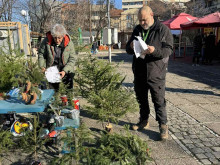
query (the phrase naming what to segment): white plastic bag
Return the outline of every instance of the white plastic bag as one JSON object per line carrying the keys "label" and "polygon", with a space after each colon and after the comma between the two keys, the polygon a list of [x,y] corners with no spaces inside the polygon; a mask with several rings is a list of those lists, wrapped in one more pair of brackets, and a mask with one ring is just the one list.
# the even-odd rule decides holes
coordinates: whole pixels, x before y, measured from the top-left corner
{"label": "white plastic bag", "polygon": [[45,75],[48,81],[48,82],[53,83],[57,83],[61,82],[61,77],[59,73],[59,71],[57,67],[58,66],[51,66],[53,67],[49,67],[45,72]]}

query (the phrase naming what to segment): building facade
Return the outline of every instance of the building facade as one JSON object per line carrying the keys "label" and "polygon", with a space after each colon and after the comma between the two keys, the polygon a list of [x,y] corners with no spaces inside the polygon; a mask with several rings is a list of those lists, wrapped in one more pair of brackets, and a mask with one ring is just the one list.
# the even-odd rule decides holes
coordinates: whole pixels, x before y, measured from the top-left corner
{"label": "building facade", "polygon": [[134,28],[138,23],[138,18],[137,16],[139,8],[135,9],[134,7],[133,9],[121,10],[116,9],[112,9],[110,12],[111,20],[111,28],[117,28],[118,32],[118,40],[121,44],[121,48],[125,48],[125,46]]}
{"label": "building facade", "polygon": [[185,3],[191,1],[189,0],[163,0],[164,2],[175,3]]}
{"label": "building facade", "polygon": [[[122,8],[123,10],[134,9],[138,9],[142,7],[144,5],[151,1],[154,1],[152,0],[122,0]],[[160,0],[166,3],[177,3],[181,5],[185,5],[183,4],[190,1],[191,0]]]}
{"label": "building facade", "polygon": [[124,10],[133,9],[137,9],[141,8],[144,4],[147,4],[147,0],[122,0],[122,9]]}
{"label": "building facade", "polygon": [[91,12],[90,14],[91,16],[91,29],[94,30],[99,29],[99,27],[105,27],[107,24],[107,15],[106,10],[107,12],[106,5],[102,4],[103,5],[91,5],[91,10],[90,8]]}
{"label": "building facade", "polygon": [[121,17],[121,13],[125,10],[115,9],[111,9],[110,12],[110,18],[111,28],[117,28],[118,30],[119,31],[120,31]]}

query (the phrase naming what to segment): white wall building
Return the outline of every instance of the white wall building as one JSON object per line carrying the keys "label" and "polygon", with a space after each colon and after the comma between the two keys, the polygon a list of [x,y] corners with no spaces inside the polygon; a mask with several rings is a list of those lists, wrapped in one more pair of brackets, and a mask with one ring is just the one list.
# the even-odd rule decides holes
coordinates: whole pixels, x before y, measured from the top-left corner
{"label": "white wall building", "polygon": [[163,0],[161,1],[168,2],[175,3],[173,2],[178,3],[185,3],[191,1],[189,0]]}
{"label": "white wall building", "polygon": [[145,4],[147,3],[147,0],[122,0],[122,8],[123,10],[134,9],[140,8]]}
{"label": "white wall building", "polygon": [[[144,4],[147,4],[147,2],[152,1],[154,0],[122,0],[122,9],[124,10],[133,9],[137,9],[141,8]],[[183,5],[185,3],[191,1],[189,0],[160,0],[167,3],[179,3]]]}

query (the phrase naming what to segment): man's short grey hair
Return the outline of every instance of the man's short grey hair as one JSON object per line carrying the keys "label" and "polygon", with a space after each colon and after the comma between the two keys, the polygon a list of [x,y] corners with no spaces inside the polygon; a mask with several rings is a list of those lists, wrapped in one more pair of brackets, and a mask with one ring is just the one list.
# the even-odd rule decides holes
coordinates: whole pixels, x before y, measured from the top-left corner
{"label": "man's short grey hair", "polygon": [[64,26],[60,24],[55,24],[51,29],[51,34],[53,37],[57,37],[62,36],[62,37],[66,35],[67,33],[67,32]]}
{"label": "man's short grey hair", "polygon": [[138,15],[141,14],[141,13],[144,9],[147,13],[153,13],[152,9],[149,7],[149,6],[145,5],[139,9],[138,14]]}

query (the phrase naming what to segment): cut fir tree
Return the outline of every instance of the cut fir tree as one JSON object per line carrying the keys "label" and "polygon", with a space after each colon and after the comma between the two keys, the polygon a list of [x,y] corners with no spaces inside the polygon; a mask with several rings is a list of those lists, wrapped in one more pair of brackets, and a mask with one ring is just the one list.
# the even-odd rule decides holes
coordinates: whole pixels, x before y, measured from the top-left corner
{"label": "cut fir tree", "polygon": [[[103,60],[98,59],[94,57],[89,56],[79,60],[78,63],[77,73],[75,79],[77,83],[82,96],[86,98],[91,105],[85,106],[95,119],[97,119],[102,122],[103,127],[110,132],[112,132],[112,126],[109,122],[117,123],[119,118],[127,113],[132,111],[137,110],[138,105],[136,100],[133,94],[126,90],[122,85],[125,78],[120,74],[116,70],[118,65],[113,65]],[[105,128],[104,126],[104,122],[108,122]]]}

